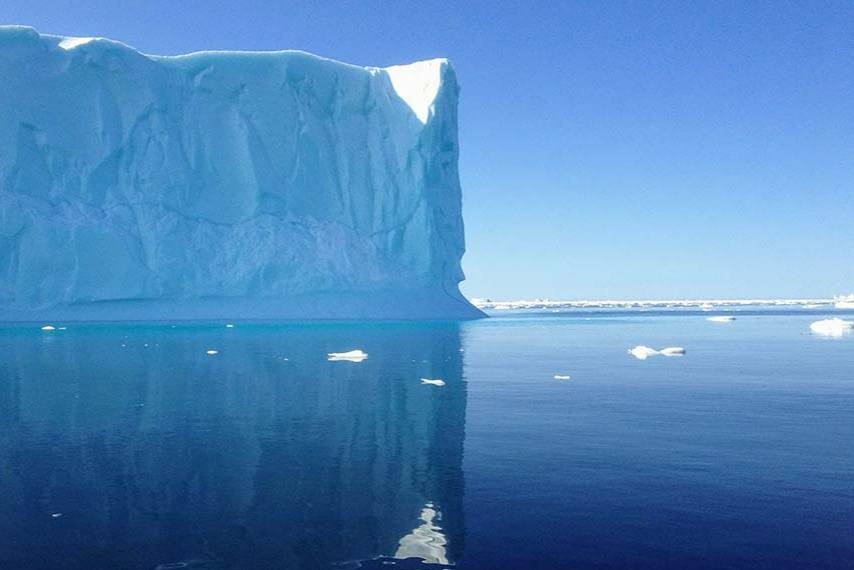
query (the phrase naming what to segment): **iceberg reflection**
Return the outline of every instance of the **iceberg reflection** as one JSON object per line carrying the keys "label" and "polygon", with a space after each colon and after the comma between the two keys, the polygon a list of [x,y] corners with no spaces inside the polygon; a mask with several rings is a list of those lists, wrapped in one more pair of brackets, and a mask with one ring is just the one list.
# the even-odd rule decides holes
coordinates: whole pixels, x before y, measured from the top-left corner
{"label": "iceberg reflection", "polygon": [[[0,352],[11,356],[0,360],[0,567],[49,568],[328,568],[334,563],[390,556],[446,565],[460,559],[464,541],[462,456],[466,401],[459,327],[453,324],[323,325],[212,327],[71,327],[58,336],[21,328],[0,330]],[[342,346],[361,346],[371,356],[356,367],[327,361],[327,354]],[[424,389],[421,377],[438,377],[446,380],[444,389]],[[214,359],[204,353],[212,345],[220,351]]]}

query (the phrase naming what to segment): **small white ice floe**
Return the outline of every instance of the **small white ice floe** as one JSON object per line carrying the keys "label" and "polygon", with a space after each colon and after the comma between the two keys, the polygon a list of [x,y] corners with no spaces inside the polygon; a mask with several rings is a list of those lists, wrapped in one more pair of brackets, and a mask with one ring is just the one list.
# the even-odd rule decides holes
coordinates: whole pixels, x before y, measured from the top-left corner
{"label": "small white ice floe", "polygon": [[628,350],[628,353],[638,359],[644,360],[651,356],[659,354],[659,351],[643,345],[640,345]]}
{"label": "small white ice floe", "polygon": [[368,358],[368,354],[359,349],[337,353],[328,353],[328,361],[346,361],[358,363],[363,361]]}
{"label": "small white ice floe", "polygon": [[63,514],[58,512],[54,513],[50,513],[52,514],[50,516],[53,518],[59,518],[63,516]]}
{"label": "small white ice floe", "polygon": [[234,324],[230,323],[229,323],[224,326],[227,328],[234,328],[235,326]]}
{"label": "small white ice floe", "polygon": [[726,315],[716,316],[709,317],[705,320],[712,322],[717,322],[721,323],[730,322],[736,320],[736,316]]}
{"label": "small white ice floe", "polygon": [[568,375],[555,375],[552,377],[556,380],[570,380],[572,376]]}
{"label": "small white ice floe", "polygon": [[421,378],[421,383],[427,385],[431,385],[441,387],[446,385],[445,381],[441,379],[431,379]]}
{"label": "small white ice floe", "polygon": [[41,330],[44,331],[52,331],[57,330],[55,329],[57,328],[52,325],[48,324],[41,327]]}
{"label": "small white ice floe", "polygon": [[854,321],[847,321],[837,317],[831,319],[821,320],[811,323],[810,328],[812,332],[828,336],[841,336],[845,333],[854,329]]}
{"label": "small white ice floe", "polygon": [[210,349],[208,350],[206,350],[206,354],[209,355],[216,355],[220,352],[218,350]]}
{"label": "small white ice floe", "polygon": [[643,345],[640,345],[628,350],[628,353],[638,359],[643,360],[655,355],[674,356],[680,356],[685,354],[686,350],[682,347],[668,347],[664,348],[659,351]]}

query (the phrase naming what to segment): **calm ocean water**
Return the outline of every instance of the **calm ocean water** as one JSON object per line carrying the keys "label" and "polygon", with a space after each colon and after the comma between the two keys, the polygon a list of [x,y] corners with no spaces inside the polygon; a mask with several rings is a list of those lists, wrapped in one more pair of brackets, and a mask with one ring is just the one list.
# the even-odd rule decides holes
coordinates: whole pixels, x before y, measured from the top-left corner
{"label": "calm ocean water", "polygon": [[[740,311],[732,324],[705,321],[713,313],[631,312],[504,313],[492,319],[461,323],[307,324],[69,325],[67,329],[43,333],[37,325],[0,328],[0,569],[218,569],[411,568],[514,569],[667,568],[834,569],[854,567],[854,334],[831,339],[810,334],[808,323],[831,314],[824,310],[752,310]],[[635,359],[625,350],[637,345],[686,347],[685,356]],[[329,362],[325,354],[359,348],[370,354],[364,362]],[[445,386],[422,385],[420,378],[445,380]]]}

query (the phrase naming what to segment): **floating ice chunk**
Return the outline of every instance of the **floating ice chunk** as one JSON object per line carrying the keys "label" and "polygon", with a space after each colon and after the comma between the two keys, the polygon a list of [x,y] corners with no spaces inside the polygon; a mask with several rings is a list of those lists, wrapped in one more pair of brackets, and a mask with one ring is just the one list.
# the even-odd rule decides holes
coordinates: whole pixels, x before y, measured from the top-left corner
{"label": "floating ice chunk", "polygon": [[727,315],[723,315],[721,316],[717,316],[709,317],[705,320],[713,322],[731,322],[737,319],[735,316]]}
{"label": "floating ice chunk", "polygon": [[554,379],[559,380],[570,380],[572,376],[568,375],[554,375]]}
{"label": "floating ice chunk", "polygon": [[702,311],[710,311],[714,308],[712,304],[708,303],[704,303],[700,306]]}
{"label": "floating ice chunk", "polygon": [[63,326],[60,327],[59,326],[57,330],[67,330],[67,327]]}
{"label": "floating ice chunk", "polygon": [[834,296],[834,304],[835,308],[840,309],[854,309],[854,293],[849,295],[844,295]]}
{"label": "floating ice chunk", "polygon": [[646,346],[640,345],[628,350],[628,353],[638,359],[644,360],[651,356],[659,354],[659,351]]}
{"label": "floating ice chunk", "polygon": [[837,317],[830,319],[816,321],[810,324],[810,328],[812,332],[828,336],[841,336],[845,333],[854,329],[854,321],[847,321]]}
{"label": "floating ice chunk", "polygon": [[59,518],[63,516],[63,513],[55,512],[57,513],[52,513],[50,516],[53,518]]}
{"label": "floating ice chunk", "polygon": [[52,325],[48,324],[41,327],[41,330],[44,331],[52,331],[57,330],[55,329],[57,328]]}
{"label": "floating ice chunk", "polygon": [[347,361],[359,363],[368,358],[368,354],[359,349],[337,353],[328,353],[328,361]]}
{"label": "floating ice chunk", "polygon": [[207,356],[208,355],[216,355],[220,352],[218,350],[210,349],[206,351]]}
{"label": "floating ice chunk", "polygon": [[666,347],[660,351],[660,354],[667,356],[675,356],[684,355],[686,351],[683,347]]}
{"label": "floating ice chunk", "polygon": [[227,328],[234,328],[235,326],[234,324],[230,323],[229,323],[224,326]]}
{"label": "floating ice chunk", "polygon": [[421,378],[421,383],[423,384],[436,386],[441,387],[446,385],[445,381],[441,379],[431,379]]}

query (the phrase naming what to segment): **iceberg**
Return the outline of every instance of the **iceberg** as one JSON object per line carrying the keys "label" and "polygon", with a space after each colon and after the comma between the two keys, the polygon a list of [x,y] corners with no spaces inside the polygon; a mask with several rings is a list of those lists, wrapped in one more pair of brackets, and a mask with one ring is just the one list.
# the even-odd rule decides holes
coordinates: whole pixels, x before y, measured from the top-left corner
{"label": "iceberg", "polygon": [[828,336],[833,336],[837,337],[854,330],[854,321],[849,321],[838,318],[833,318],[829,319],[821,320],[811,323],[810,328],[812,332]]}
{"label": "iceberg", "polygon": [[346,361],[359,363],[368,358],[368,354],[360,349],[351,350],[351,351],[336,353],[327,353],[327,360],[332,361]]}
{"label": "iceberg", "polygon": [[2,26],[0,30],[0,315],[0,320],[239,318],[476,318],[484,315],[459,292],[464,237],[458,163],[457,106],[459,88],[452,66],[444,58],[385,68],[353,66],[299,51],[257,52],[202,52],[179,56],[151,56],[114,40],[43,35],[28,27]]}
{"label": "iceberg", "polygon": [[656,350],[644,345],[640,345],[628,350],[628,353],[640,360],[644,360],[652,356],[658,355],[659,351]]}

